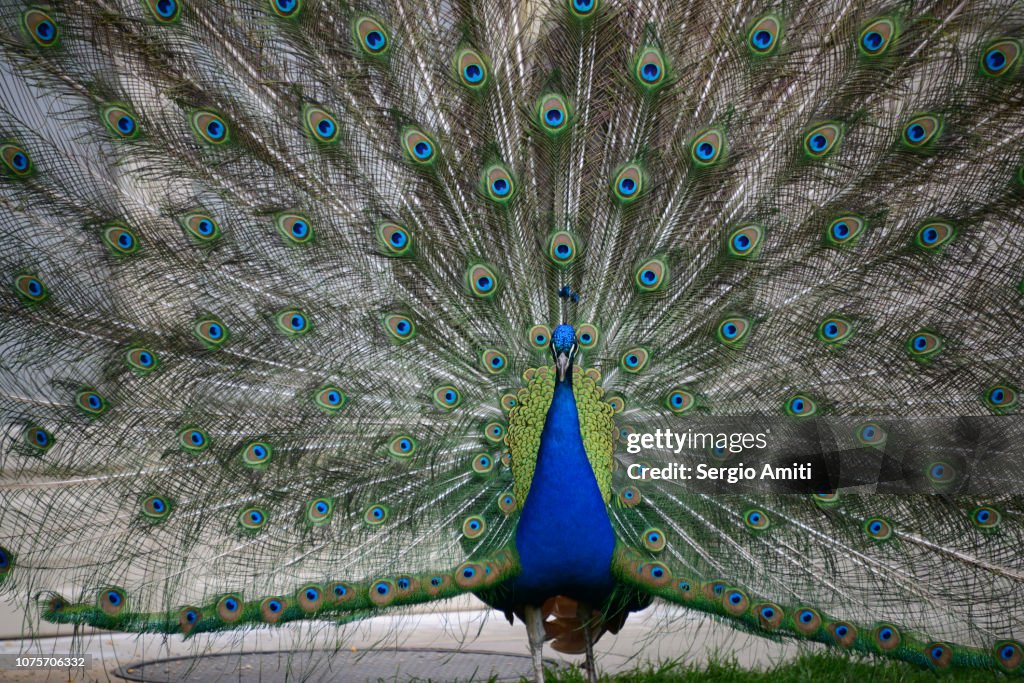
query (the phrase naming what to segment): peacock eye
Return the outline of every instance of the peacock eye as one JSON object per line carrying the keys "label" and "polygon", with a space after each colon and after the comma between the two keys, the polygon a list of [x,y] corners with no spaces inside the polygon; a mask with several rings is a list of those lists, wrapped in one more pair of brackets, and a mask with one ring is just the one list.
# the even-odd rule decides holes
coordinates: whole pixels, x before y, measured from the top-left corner
{"label": "peacock eye", "polygon": [[484,169],[481,177],[482,191],[483,196],[498,204],[506,204],[515,195],[516,185],[510,170],[504,164],[496,163]]}
{"label": "peacock eye", "polygon": [[222,345],[228,338],[228,329],[218,318],[212,317],[203,317],[196,321],[193,326],[193,334],[201,341],[211,348],[216,348]]}
{"label": "peacock eye", "polygon": [[657,47],[647,47],[640,53],[635,62],[634,75],[637,84],[645,91],[654,92],[665,83],[666,69],[666,62],[663,54]]}
{"label": "peacock eye", "polygon": [[99,393],[92,389],[88,388],[82,388],[76,395],[75,401],[78,408],[90,415],[99,415],[106,411],[107,407],[106,401]]}
{"label": "peacock eye", "polygon": [[726,145],[725,131],[715,128],[698,134],[690,143],[690,157],[693,164],[699,168],[709,167],[722,160]]}
{"label": "peacock eye", "polygon": [[107,129],[120,138],[125,139],[131,139],[137,137],[138,133],[138,129],[136,119],[133,113],[124,106],[119,104],[110,104],[103,107],[100,112],[101,120]]}
{"label": "peacock eye", "polygon": [[455,63],[456,74],[463,85],[472,90],[480,90],[485,86],[489,78],[489,70],[482,54],[471,48],[463,48],[456,54]]}
{"label": "peacock eye", "polygon": [[649,360],[649,352],[645,349],[641,347],[636,347],[630,349],[623,353],[620,359],[620,366],[625,372],[632,373],[637,373],[645,369]]}
{"label": "peacock eye", "polygon": [[102,232],[102,239],[109,249],[116,255],[126,255],[134,253],[138,248],[138,241],[134,234],[128,227],[118,224],[114,224],[105,227]]}
{"label": "peacock eye", "polygon": [[721,321],[716,329],[716,333],[718,340],[727,346],[734,347],[738,346],[744,342],[749,334],[752,326],[748,319],[741,317],[730,317]]}
{"label": "peacock eye", "polygon": [[747,43],[749,48],[754,55],[760,57],[771,55],[776,51],[782,34],[782,23],[780,19],[772,15],[765,15],[754,22],[747,35]]}
{"label": "peacock eye", "polygon": [[393,438],[388,445],[388,451],[390,455],[402,460],[410,458],[414,454],[417,444],[416,440],[410,436],[402,434]]}
{"label": "peacock eye", "polygon": [[270,0],[271,10],[277,15],[283,18],[293,18],[300,12],[302,4],[300,0]]}
{"label": "peacock eye", "polygon": [[857,241],[863,232],[867,222],[862,217],[851,215],[846,215],[835,219],[827,226],[825,233],[826,240],[829,244],[840,247],[852,245]]}
{"label": "peacock eye", "polygon": [[462,526],[462,534],[468,539],[475,539],[480,537],[486,530],[484,519],[478,516],[472,516],[464,519]]}
{"label": "peacock eye", "polygon": [[166,24],[175,22],[179,17],[181,12],[181,8],[177,0],[144,0],[146,5],[154,19],[159,23]]}
{"label": "peacock eye", "polygon": [[635,163],[629,163],[622,167],[613,178],[612,183],[613,196],[621,205],[627,205],[633,202],[642,194],[644,187],[644,174],[640,166]]}
{"label": "peacock eye", "polygon": [[267,515],[265,511],[257,507],[246,507],[238,514],[238,522],[242,529],[248,531],[257,531],[263,528],[267,522]]}
{"label": "peacock eye", "polygon": [[891,18],[879,18],[868,24],[860,33],[857,44],[858,48],[863,55],[870,58],[878,57],[885,53],[898,33],[897,25]]}
{"label": "peacock eye", "polygon": [[640,292],[653,292],[657,291],[663,287],[667,280],[668,272],[668,267],[664,260],[657,258],[652,258],[640,265],[634,277],[634,283]]}
{"label": "peacock eye", "polygon": [[750,224],[735,228],[729,234],[727,240],[727,248],[729,255],[738,258],[752,258],[756,256],[762,244],[764,233],[763,227],[757,224]]}
{"label": "peacock eye", "polygon": [[309,320],[305,313],[299,309],[287,309],[278,313],[274,318],[277,328],[282,332],[289,336],[295,337],[303,335],[310,331],[311,327]]}
{"label": "peacock eye", "polygon": [[217,240],[220,236],[220,227],[217,221],[211,216],[204,212],[194,212],[185,215],[179,218],[179,223],[190,237],[196,240],[200,243],[211,243]]}
{"label": "peacock eye", "polygon": [[556,135],[567,129],[570,118],[570,111],[568,103],[560,94],[548,94],[540,96],[536,110],[537,119],[543,131],[552,135]]}
{"label": "peacock eye", "polygon": [[376,504],[369,507],[364,514],[364,521],[371,526],[377,526],[383,524],[387,519],[389,512],[388,508],[380,504]]}
{"label": "peacock eye", "polygon": [[1019,63],[1024,44],[1016,38],[1000,38],[987,44],[981,51],[979,68],[982,74],[989,77],[1000,77],[1008,75],[1016,69]]}
{"label": "peacock eye", "polygon": [[690,392],[681,388],[670,390],[666,400],[666,405],[672,413],[681,414],[685,413],[693,408],[695,404],[695,400],[694,395]]}
{"label": "peacock eye", "polygon": [[193,131],[200,140],[211,145],[222,145],[230,140],[230,130],[224,118],[217,113],[209,110],[194,110],[190,117],[190,123]]}
{"label": "peacock eye", "polygon": [[843,318],[837,317],[829,317],[819,324],[817,331],[818,338],[822,341],[828,344],[839,344],[848,340],[852,335],[854,331],[853,325],[848,321]]}
{"label": "peacock eye", "polygon": [[943,128],[943,120],[937,115],[924,114],[913,118],[904,125],[901,136],[901,142],[910,149],[920,149],[924,148],[937,139]]}
{"label": "peacock eye", "polygon": [[435,405],[444,410],[451,410],[457,407],[461,402],[461,394],[453,385],[444,385],[434,389],[432,395]]}
{"label": "peacock eye", "polygon": [[417,166],[430,166],[436,159],[436,146],[431,138],[419,128],[412,126],[408,126],[401,132],[401,137],[404,153],[407,159]]}
{"label": "peacock eye", "polygon": [[275,216],[274,223],[288,245],[301,245],[310,243],[314,237],[314,229],[312,224],[305,215],[295,212],[284,212]]}
{"label": "peacock eye", "polygon": [[60,37],[60,30],[55,20],[42,9],[33,7],[24,11],[21,16],[22,25],[33,41],[41,47],[48,48],[57,44]]}
{"label": "peacock eye", "polygon": [[507,370],[507,357],[501,352],[495,349],[486,349],[481,356],[481,363],[485,370],[491,374],[501,374]]}
{"label": "peacock eye", "polygon": [[178,436],[178,442],[181,447],[188,452],[197,453],[205,450],[210,446],[210,441],[206,432],[201,428],[190,426],[179,431]]}
{"label": "peacock eye", "polygon": [[923,250],[937,252],[952,241],[956,235],[956,228],[949,222],[938,220],[929,220],[920,225],[915,235],[915,245]]}
{"label": "peacock eye", "polygon": [[803,141],[803,148],[806,155],[813,159],[820,159],[837,150],[843,137],[843,126],[837,122],[826,122],[813,127],[805,134]]}
{"label": "peacock eye", "polygon": [[23,148],[16,144],[12,143],[0,143],[0,159],[3,163],[2,169],[6,175],[17,177],[22,177],[30,175],[34,169],[30,158],[28,154]]}
{"label": "peacock eye", "polygon": [[467,269],[466,276],[466,281],[470,291],[473,295],[479,298],[486,299],[492,298],[498,291],[500,282],[497,274],[491,267],[485,264],[476,264],[471,266]]}
{"label": "peacock eye", "polygon": [[337,142],[339,138],[339,129],[335,117],[322,107],[314,105],[305,104],[302,111],[302,120],[307,134],[316,141],[322,143],[330,143]]}
{"label": "peacock eye", "polygon": [[153,351],[147,348],[139,347],[135,347],[128,350],[125,355],[125,361],[128,366],[139,373],[144,374],[152,371],[156,369],[159,363],[157,357]]}
{"label": "peacock eye", "polygon": [[790,416],[803,418],[813,416],[817,411],[817,404],[812,398],[804,394],[797,394],[788,399],[785,404],[785,410]]}
{"label": "peacock eye", "polygon": [[547,349],[551,334],[550,328],[544,325],[535,325],[527,331],[527,339],[530,345],[536,350],[542,351]]}
{"label": "peacock eye", "polygon": [[380,56],[388,52],[390,45],[389,33],[382,23],[372,17],[366,16],[360,16],[353,21],[353,30],[357,43],[366,55],[375,57]]}

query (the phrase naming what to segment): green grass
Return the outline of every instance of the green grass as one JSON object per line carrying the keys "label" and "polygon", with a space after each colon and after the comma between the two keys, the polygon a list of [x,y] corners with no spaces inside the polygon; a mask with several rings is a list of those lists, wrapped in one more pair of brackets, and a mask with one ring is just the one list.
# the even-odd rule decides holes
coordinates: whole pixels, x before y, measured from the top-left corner
{"label": "green grass", "polygon": [[[704,666],[690,663],[673,662],[611,675],[601,675],[601,683],[675,683],[691,681],[729,683],[785,683],[791,681],[818,681],[858,683],[910,683],[941,680],[973,683],[1009,679],[993,671],[957,672],[945,675],[922,669],[900,662],[882,661],[869,658],[845,657],[826,654],[806,654],[793,660],[761,670],[748,670],[733,662],[712,662]],[[586,683],[586,673],[575,667],[548,672],[547,683]]]}

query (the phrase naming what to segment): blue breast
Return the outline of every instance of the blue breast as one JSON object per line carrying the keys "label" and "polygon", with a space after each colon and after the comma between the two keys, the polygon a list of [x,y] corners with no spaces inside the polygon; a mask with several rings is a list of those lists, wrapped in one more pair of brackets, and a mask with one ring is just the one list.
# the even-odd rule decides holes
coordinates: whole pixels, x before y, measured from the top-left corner
{"label": "blue breast", "polygon": [[557,383],[542,433],[536,468],[516,531],[516,545],[522,569],[513,586],[515,603],[538,604],[550,596],[563,595],[599,605],[611,592],[613,584],[610,568],[615,542],[615,535],[608,517],[605,504],[583,445],[571,379]]}

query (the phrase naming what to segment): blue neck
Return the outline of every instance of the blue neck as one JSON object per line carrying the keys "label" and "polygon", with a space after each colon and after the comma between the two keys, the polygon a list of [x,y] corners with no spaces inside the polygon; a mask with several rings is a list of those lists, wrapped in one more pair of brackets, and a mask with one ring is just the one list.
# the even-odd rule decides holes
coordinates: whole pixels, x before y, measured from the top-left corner
{"label": "blue neck", "polygon": [[570,368],[567,379],[557,382],[542,433],[535,471],[516,531],[516,544],[522,570],[515,583],[515,599],[517,603],[540,604],[548,597],[563,595],[594,604],[601,604],[614,586],[610,570],[615,538],[602,495],[584,449],[575,400],[572,389]]}

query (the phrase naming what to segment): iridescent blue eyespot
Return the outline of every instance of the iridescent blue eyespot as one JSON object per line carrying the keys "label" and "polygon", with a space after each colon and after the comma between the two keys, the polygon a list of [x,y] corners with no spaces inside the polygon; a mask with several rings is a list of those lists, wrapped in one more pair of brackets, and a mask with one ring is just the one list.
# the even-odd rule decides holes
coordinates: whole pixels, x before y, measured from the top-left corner
{"label": "iridescent blue eyespot", "polygon": [[416,157],[421,160],[425,160],[430,158],[432,154],[432,146],[427,140],[421,140],[414,145],[413,150]]}
{"label": "iridescent blue eyespot", "polygon": [[619,192],[624,196],[631,196],[636,192],[637,184],[635,180],[628,177],[620,179],[618,186]]}
{"label": "iridescent blue eyespot", "polygon": [[475,84],[482,80],[484,75],[483,70],[478,64],[468,64],[463,70],[464,79],[470,83]]}

